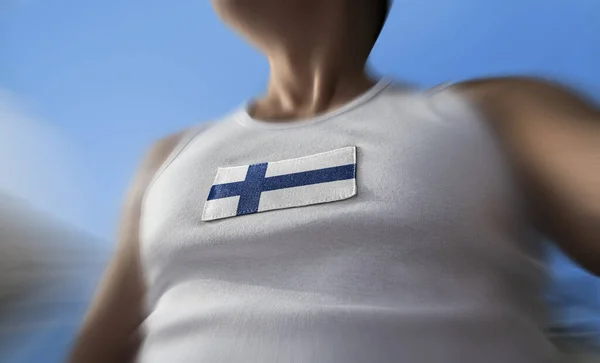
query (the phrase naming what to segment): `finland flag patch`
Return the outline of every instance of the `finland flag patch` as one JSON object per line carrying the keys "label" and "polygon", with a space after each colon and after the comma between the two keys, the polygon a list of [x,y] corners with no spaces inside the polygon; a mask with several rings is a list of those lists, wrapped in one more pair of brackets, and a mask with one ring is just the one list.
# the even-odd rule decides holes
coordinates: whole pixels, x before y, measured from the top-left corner
{"label": "finland flag patch", "polygon": [[202,217],[202,221],[208,221],[254,213],[338,201],[350,198],[356,195],[356,147],[352,146],[294,159],[234,167],[219,168],[205,204]]}

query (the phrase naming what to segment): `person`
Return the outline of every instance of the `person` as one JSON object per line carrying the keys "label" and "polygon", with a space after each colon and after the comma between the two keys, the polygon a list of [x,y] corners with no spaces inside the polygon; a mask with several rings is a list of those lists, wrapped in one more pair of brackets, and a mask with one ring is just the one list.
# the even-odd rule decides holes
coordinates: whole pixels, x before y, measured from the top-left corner
{"label": "person", "polygon": [[543,332],[544,316],[539,296],[544,274],[537,235],[548,235],[585,268],[600,273],[600,110],[584,97],[560,84],[535,78],[513,77],[473,80],[426,91],[395,81],[374,78],[365,65],[386,18],[389,4],[382,0],[214,0],[215,11],[226,23],[265,54],[272,69],[266,94],[217,122],[204,124],[165,138],[152,147],[138,173],[125,206],[120,246],[80,333],[71,356],[71,363],[116,362],[319,362],[528,363],[553,361],[556,353]]}

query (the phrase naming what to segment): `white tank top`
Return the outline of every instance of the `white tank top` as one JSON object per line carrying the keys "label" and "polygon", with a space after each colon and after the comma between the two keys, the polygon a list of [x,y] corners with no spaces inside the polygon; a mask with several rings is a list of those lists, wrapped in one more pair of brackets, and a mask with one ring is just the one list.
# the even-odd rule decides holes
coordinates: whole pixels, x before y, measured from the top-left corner
{"label": "white tank top", "polygon": [[518,192],[497,140],[467,103],[449,90],[426,93],[401,88],[384,79],[365,94],[338,110],[310,120],[274,123],[252,119],[243,109],[220,121],[197,128],[175,151],[149,188],[144,202],[141,227],[141,249],[148,288],[149,316],[144,325],[145,339],[137,359],[141,363],[384,363],[546,363],[553,360],[554,350],[543,333],[544,315],[539,293],[544,274],[537,242],[530,232]]}

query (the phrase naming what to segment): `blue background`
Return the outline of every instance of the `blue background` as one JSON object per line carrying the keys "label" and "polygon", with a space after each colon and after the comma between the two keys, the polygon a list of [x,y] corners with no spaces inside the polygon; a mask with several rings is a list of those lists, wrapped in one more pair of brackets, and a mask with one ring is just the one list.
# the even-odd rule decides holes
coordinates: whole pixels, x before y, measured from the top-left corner
{"label": "blue background", "polygon": [[[83,186],[86,211],[82,227],[106,241],[112,241],[121,201],[129,179],[145,148],[154,140],[168,133],[196,123],[216,118],[264,89],[268,73],[266,61],[226,29],[216,18],[208,1],[122,0],[86,1],[64,0],[10,0],[0,4],[0,86],[27,100],[39,115],[73,143],[84,165],[76,171],[87,181]],[[492,1],[470,0],[396,0],[390,19],[372,57],[373,67],[380,73],[394,76],[427,87],[444,82],[491,75],[525,73],[553,77],[575,86],[600,100],[600,0],[512,0]],[[597,282],[573,266],[562,256],[553,254],[557,288],[551,298],[565,308],[560,315],[572,322],[588,324],[600,315],[600,286]],[[31,351],[12,358],[11,362],[56,362],[63,353],[79,315],[71,313],[58,328],[26,334],[36,343]],[[71,292],[80,307],[89,296],[86,288]]]}

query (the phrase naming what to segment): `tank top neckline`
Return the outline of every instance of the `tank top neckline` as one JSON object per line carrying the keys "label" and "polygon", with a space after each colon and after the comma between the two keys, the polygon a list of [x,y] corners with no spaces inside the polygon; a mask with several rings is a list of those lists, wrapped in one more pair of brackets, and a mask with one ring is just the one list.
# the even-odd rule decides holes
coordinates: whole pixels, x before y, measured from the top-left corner
{"label": "tank top neckline", "polygon": [[249,107],[252,101],[246,102],[236,114],[236,120],[244,126],[253,128],[268,129],[287,129],[301,127],[316,124],[333,118],[356,108],[368,102],[390,86],[392,79],[387,77],[383,77],[374,85],[369,89],[344,105],[333,110],[311,118],[307,118],[288,121],[268,121],[252,117],[248,112]]}

